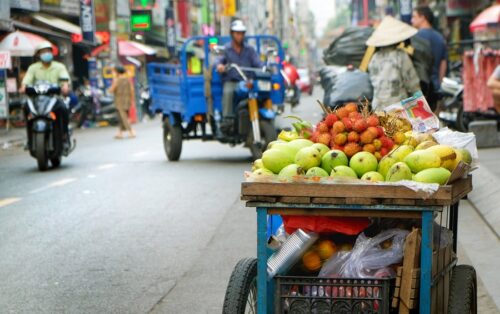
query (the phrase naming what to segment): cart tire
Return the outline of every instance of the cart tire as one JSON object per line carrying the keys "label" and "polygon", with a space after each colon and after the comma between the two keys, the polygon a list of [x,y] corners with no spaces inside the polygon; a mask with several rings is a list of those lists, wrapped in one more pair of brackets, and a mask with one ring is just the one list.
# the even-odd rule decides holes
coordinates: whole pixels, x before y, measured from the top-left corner
{"label": "cart tire", "polygon": [[169,118],[164,119],[163,136],[164,147],[165,153],[169,161],[178,161],[182,150],[182,130],[180,126],[175,126],[171,124]]}
{"label": "cart tire", "polygon": [[272,121],[266,120],[260,120],[259,123],[261,135],[261,143],[257,144],[253,144],[253,133],[250,129],[249,141],[249,145],[250,151],[254,160],[261,158],[263,152],[267,147],[268,144],[273,141],[277,139],[277,133]]}
{"label": "cart tire", "polygon": [[48,166],[48,158],[46,150],[46,142],[45,133],[37,133],[34,138],[35,142],[35,148],[36,146],[35,152],[38,168],[41,172],[47,170]]}
{"label": "cart tire", "polygon": [[457,265],[453,270],[450,286],[449,302],[448,309],[448,314],[477,314],[477,282],[475,269],[471,266],[467,265]]}
{"label": "cart tire", "polygon": [[231,275],[227,288],[224,301],[223,310],[222,314],[234,314],[257,313],[257,258],[246,258],[240,260],[236,265]]}

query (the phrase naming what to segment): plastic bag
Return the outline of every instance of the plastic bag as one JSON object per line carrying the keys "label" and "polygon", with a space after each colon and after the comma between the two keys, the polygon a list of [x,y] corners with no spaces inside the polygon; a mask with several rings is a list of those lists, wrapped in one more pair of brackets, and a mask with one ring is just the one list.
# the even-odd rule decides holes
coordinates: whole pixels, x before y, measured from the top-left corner
{"label": "plastic bag", "polygon": [[471,167],[474,168],[479,165],[479,159],[478,152],[476,144],[476,139],[474,133],[470,132],[466,133],[450,130],[449,128],[445,127],[432,134],[432,135],[436,140],[439,144],[451,146],[455,148],[462,148],[466,149],[471,153],[472,161]]}
{"label": "plastic bag", "polygon": [[325,95],[329,95],[326,105],[333,107],[346,102],[355,101],[366,98],[371,100],[373,96],[373,88],[368,73],[357,70],[350,70],[343,73],[338,74],[334,85],[333,85],[329,94],[325,92]]}
{"label": "plastic bag", "polygon": [[314,243],[318,238],[318,234],[306,232],[300,229],[299,229],[289,236],[279,249],[268,258],[267,267],[268,279],[272,278],[277,274],[284,273],[289,270],[289,268],[298,262],[302,256]]}
{"label": "plastic bag", "polygon": [[417,132],[424,133],[439,129],[440,125],[438,117],[434,115],[421,91],[419,91],[409,98],[401,101],[400,103],[394,104],[384,108],[384,112],[394,112],[400,115],[400,116],[409,120],[412,125],[413,130]]}
{"label": "plastic bag", "polygon": [[[400,229],[391,229],[383,232],[372,238],[366,237],[364,233],[360,234],[357,239],[352,252],[339,252],[334,255],[325,262],[319,274],[320,277],[336,277],[359,278],[374,278],[378,271],[393,264],[400,263],[403,257],[403,248],[405,239],[409,231]],[[392,245],[388,248],[384,249],[379,245],[392,238]]]}
{"label": "plastic bag", "polygon": [[287,215],[282,217],[286,232],[289,234],[300,228],[304,230],[320,233],[340,233],[348,235],[357,235],[369,226],[371,222],[368,218],[344,217],[311,216],[292,216]]}
{"label": "plastic bag", "polygon": [[369,27],[348,27],[341,35],[335,39],[323,53],[323,59],[325,64],[348,65],[352,65],[355,67],[359,67],[366,50],[366,42],[373,32],[373,28]]}

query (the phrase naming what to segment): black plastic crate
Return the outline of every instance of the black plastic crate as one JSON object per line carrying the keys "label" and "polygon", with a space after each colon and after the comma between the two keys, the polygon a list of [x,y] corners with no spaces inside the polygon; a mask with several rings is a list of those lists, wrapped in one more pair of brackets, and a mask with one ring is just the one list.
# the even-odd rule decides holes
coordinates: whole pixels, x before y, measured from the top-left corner
{"label": "black plastic crate", "polygon": [[389,313],[390,307],[391,288],[394,284],[394,279],[327,278],[311,277],[283,276],[276,276],[276,292],[275,299],[276,313],[297,314],[319,314],[334,313],[338,314],[349,313],[376,313],[385,314]]}

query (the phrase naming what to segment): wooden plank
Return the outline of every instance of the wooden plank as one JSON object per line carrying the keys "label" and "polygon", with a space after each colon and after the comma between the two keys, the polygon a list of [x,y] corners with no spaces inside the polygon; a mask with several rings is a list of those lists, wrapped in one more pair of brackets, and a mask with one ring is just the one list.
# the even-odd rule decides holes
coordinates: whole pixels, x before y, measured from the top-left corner
{"label": "wooden plank", "polygon": [[[243,195],[285,196],[331,197],[349,197],[354,198],[362,196],[364,198],[388,198],[392,199],[396,196],[401,199],[422,199],[421,195],[405,186],[379,185],[355,184],[332,184],[310,183],[278,183],[256,182],[243,182],[241,193]],[[428,199],[439,200],[451,200],[452,186],[442,186]]]}
{"label": "wooden plank", "polygon": [[406,238],[404,248],[404,253],[403,264],[401,289],[400,296],[400,301],[399,313],[409,313],[412,287],[414,288],[416,285],[416,278],[412,278],[412,270],[417,267],[419,262],[420,256],[420,246],[421,238],[419,229],[414,229]]}
{"label": "wooden plank", "polygon": [[284,196],[279,198],[279,202],[285,203],[302,204],[309,204],[311,199],[310,197],[298,196]]}
{"label": "wooden plank", "polygon": [[[313,209],[291,208],[268,208],[268,214],[287,215],[299,215],[320,216],[343,217],[375,217],[390,218],[413,219],[417,219],[421,217],[421,213],[417,212],[387,211],[362,210],[356,211],[339,210],[331,209]],[[248,206],[251,207],[256,207],[254,206]]]}
{"label": "wooden plank", "polygon": [[417,205],[421,206],[426,205],[432,206],[441,205],[449,205],[459,200],[469,193],[472,189],[472,180],[471,176],[455,181],[452,185],[442,186],[430,197],[424,200],[423,195],[403,186],[381,185],[353,184],[333,184],[311,183],[280,183],[258,182],[244,182],[241,186],[241,200],[256,200],[247,197],[252,196],[277,197],[311,197],[314,202],[320,204],[360,204],[413,205]]}
{"label": "wooden plank", "polygon": [[248,201],[258,201],[262,202],[275,203],[277,199],[276,197],[262,196],[252,196],[242,195],[241,198],[241,200]]}

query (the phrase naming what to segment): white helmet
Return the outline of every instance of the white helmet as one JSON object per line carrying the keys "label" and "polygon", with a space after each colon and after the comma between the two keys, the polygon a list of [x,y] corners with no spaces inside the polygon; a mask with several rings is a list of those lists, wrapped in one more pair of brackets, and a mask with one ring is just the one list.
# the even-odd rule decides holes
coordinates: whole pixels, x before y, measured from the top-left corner
{"label": "white helmet", "polygon": [[39,52],[40,50],[49,48],[50,49],[52,50],[52,44],[48,41],[43,41],[37,45],[35,49],[35,54]]}
{"label": "white helmet", "polygon": [[230,30],[236,32],[246,32],[247,29],[246,28],[244,24],[241,20],[236,20],[231,23],[231,25]]}

